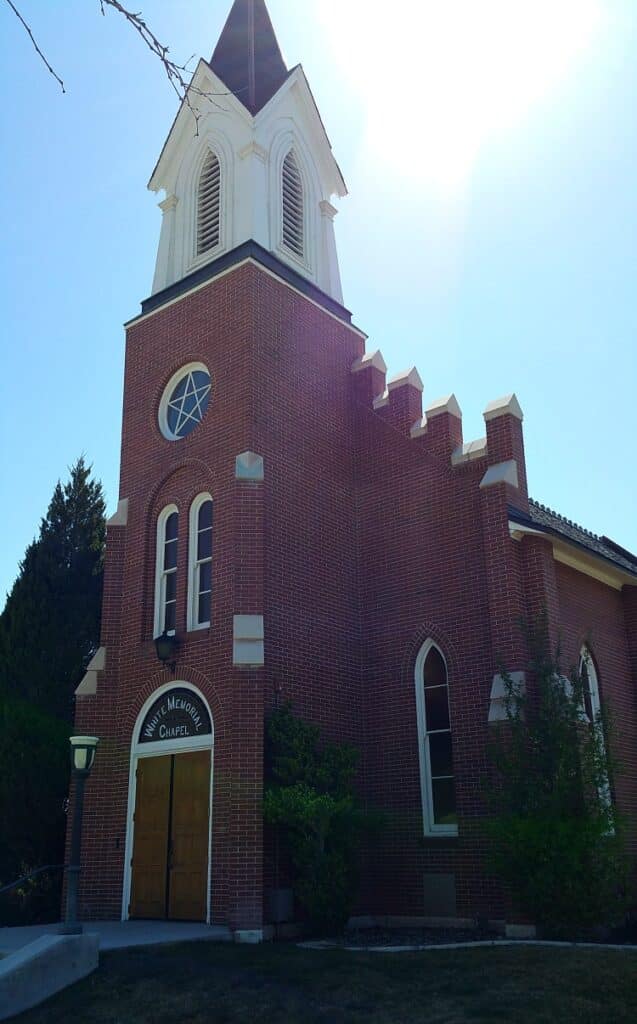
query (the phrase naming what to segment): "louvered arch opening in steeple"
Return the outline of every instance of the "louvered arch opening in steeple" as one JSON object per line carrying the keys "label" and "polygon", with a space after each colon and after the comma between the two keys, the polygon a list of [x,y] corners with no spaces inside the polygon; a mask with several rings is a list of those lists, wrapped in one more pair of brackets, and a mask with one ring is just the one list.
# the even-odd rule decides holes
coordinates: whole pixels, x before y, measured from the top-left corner
{"label": "louvered arch opening in steeple", "polygon": [[199,180],[197,206],[197,255],[201,255],[217,247],[221,239],[221,194],[222,186],[220,161],[214,152],[209,151],[204,163]]}
{"label": "louvered arch opening in steeple", "polygon": [[284,160],[282,171],[282,241],[284,246],[299,258],[304,259],[305,255],[304,200],[304,192],[301,174],[294,150],[290,150]]}

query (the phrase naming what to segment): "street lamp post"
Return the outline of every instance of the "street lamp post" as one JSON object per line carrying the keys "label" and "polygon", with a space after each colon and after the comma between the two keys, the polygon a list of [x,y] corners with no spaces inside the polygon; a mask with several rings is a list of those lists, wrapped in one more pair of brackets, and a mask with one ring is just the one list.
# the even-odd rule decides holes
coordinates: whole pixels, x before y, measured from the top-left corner
{"label": "street lamp post", "polygon": [[77,919],[77,901],[80,866],[80,857],[84,791],[86,781],[93,765],[98,738],[90,736],[71,736],[70,740],[71,748],[72,773],[75,783],[74,804],[70,850],[70,860],[67,870],[67,884],[65,917],[61,930],[61,934],[82,934],[82,926]]}

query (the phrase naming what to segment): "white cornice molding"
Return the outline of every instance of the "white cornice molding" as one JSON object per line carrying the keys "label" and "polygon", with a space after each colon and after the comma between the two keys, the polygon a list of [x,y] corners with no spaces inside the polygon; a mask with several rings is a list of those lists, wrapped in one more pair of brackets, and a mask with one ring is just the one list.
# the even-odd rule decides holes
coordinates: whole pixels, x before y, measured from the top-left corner
{"label": "white cornice molding", "polygon": [[333,221],[336,216],[337,216],[339,211],[327,200],[321,200],[319,203],[319,207],[323,215],[329,219]]}
{"label": "white cornice molding", "polygon": [[599,556],[592,552],[585,552],[574,544],[570,544],[565,539],[556,537],[541,530],[509,520],[509,533],[513,540],[520,542],[527,536],[538,536],[551,544],[555,561],[592,578],[616,590],[621,590],[624,585],[633,586],[637,585],[637,577],[623,570],[619,566],[615,567]]}
{"label": "white cornice molding", "polygon": [[171,194],[158,204],[159,208],[164,212],[168,212],[175,209],[178,205],[179,199],[175,194]]}
{"label": "white cornice molding", "polygon": [[368,337],[366,333],[336,315],[279,275],[269,269],[251,256],[249,256],[234,265],[223,270],[217,274],[148,312],[132,318],[124,324],[125,329],[139,324],[189,297],[228,275],[235,272],[245,265],[251,264],[261,272],[270,277],[307,301],[357,336],[364,340]]}

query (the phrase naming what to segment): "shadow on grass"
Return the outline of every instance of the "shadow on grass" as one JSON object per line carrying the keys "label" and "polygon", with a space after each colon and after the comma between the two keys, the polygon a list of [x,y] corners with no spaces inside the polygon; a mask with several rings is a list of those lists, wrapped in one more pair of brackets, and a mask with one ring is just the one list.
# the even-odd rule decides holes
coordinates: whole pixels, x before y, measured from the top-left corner
{"label": "shadow on grass", "polygon": [[36,1009],[15,1019],[21,1024],[60,1024],[61,1020],[90,1020],[92,1024],[301,1024],[487,1024],[503,1021],[518,1024],[634,1024],[637,1001],[637,953],[523,948],[465,950],[396,954],[351,953],[341,950],[313,951],[286,945],[251,947],[193,943],[107,953],[102,956],[100,968],[94,975]]}

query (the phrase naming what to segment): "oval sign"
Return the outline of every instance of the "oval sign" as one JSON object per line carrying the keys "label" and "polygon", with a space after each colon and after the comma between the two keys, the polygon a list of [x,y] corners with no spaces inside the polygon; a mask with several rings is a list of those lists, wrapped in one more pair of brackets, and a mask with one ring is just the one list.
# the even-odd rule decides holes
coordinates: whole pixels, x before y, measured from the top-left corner
{"label": "oval sign", "polygon": [[211,720],[204,703],[198,695],[188,689],[176,688],[166,692],[154,702],[145,717],[141,727],[139,743],[148,743],[210,735],[212,731]]}

